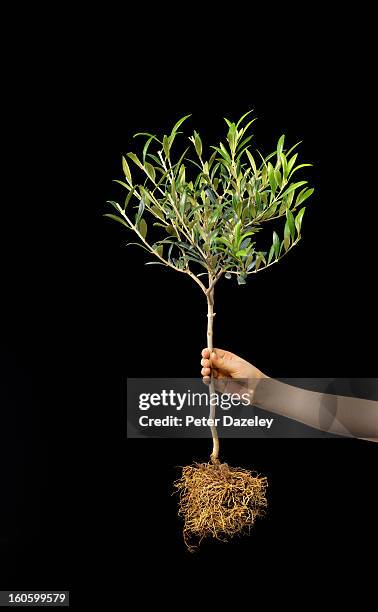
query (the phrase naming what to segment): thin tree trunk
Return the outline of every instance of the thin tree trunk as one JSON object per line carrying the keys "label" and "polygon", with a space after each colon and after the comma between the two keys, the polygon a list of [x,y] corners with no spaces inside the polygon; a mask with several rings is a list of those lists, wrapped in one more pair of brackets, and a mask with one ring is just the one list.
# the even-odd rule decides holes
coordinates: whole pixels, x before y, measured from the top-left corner
{"label": "thin tree trunk", "polygon": [[[210,352],[210,356],[213,349],[213,320],[215,315],[214,310],[214,287],[207,296],[208,311],[207,316],[208,320],[207,325],[207,346]],[[213,442],[213,449],[210,458],[213,463],[219,463],[218,454],[219,456],[219,440],[216,426],[214,425],[210,426]],[[209,384],[210,404],[210,412],[209,417],[215,424],[216,411],[216,403],[212,404],[212,399],[215,403],[215,384],[213,375],[211,371],[210,386]],[[209,276],[209,287],[211,284],[211,279]]]}

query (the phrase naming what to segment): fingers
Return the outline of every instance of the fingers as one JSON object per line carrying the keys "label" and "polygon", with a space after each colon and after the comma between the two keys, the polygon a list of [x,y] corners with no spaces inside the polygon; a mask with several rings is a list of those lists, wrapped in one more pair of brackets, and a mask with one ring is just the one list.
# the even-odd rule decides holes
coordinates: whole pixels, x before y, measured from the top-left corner
{"label": "fingers", "polygon": [[201,362],[202,367],[201,372],[202,377],[205,384],[209,384],[211,373],[214,378],[219,378],[219,374],[217,370],[218,367],[224,367],[224,360],[223,356],[227,354],[225,350],[214,348],[210,356],[210,351],[208,348],[204,348],[201,353],[202,357]]}
{"label": "fingers", "polygon": [[211,354],[210,358],[212,366],[217,368],[224,367],[225,363],[225,360],[223,356],[216,348]]}
{"label": "fingers", "polygon": [[211,354],[210,360],[211,362],[211,366],[213,370],[217,370],[221,371],[223,375],[228,376],[232,376],[235,372],[235,360],[229,357],[230,354],[225,351],[220,350],[216,348]]}
{"label": "fingers", "polygon": [[211,369],[210,352],[208,348],[204,348],[201,353],[202,357],[201,362],[202,369],[201,370],[201,374],[203,378],[203,382],[207,385],[211,384],[210,383]]}
{"label": "fingers", "polygon": [[[206,377],[211,375],[211,368],[209,367],[203,367],[201,370],[201,375]],[[216,379],[218,377],[218,373],[214,368],[213,370],[213,375]]]}
{"label": "fingers", "polygon": [[213,348],[212,353],[216,355],[216,357],[221,358],[225,358],[226,356],[231,354],[222,349],[217,348]]}
{"label": "fingers", "polygon": [[[219,357],[225,357],[227,353],[230,355],[228,352],[222,349],[217,348],[213,348],[213,352]],[[209,348],[204,348],[201,353],[202,357],[206,359],[209,359],[210,357],[210,352]]]}

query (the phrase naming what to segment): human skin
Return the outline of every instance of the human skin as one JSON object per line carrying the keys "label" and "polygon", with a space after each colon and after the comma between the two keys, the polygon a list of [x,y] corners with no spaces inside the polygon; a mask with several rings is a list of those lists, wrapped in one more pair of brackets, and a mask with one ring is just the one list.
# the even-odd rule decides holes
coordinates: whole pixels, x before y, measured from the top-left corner
{"label": "human skin", "polygon": [[212,372],[217,391],[231,393],[245,393],[247,388],[250,396],[250,402],[268,411],[294,419],[308,426],[331,433],[351,437],[356,437],[378,442],[378,401],[312,391],[296,387],[268,377],[253,365],[235,354],[223,349],[214,348],[211,354],[208,348],[202,349],[201,372],[204,384],[209,384]]}
{"label": "human skin", "polygon": [[210,358],[210,352],[208,348],[202,349],[201,373],[206,384],[210,381],[211,368],[213,368],[213,376],[217,379],[250,379],[269,378],[250,363],[233,353],[222,349],[215,348]]}
{"label": "human skin", "polygon": [[202,368],[201,372],[204,384],[209,384],[211,371],[215,380],[215,387],[217,391],[232,393],[245,393],[247,385],[251,396],[251,400],[258,383],[262,379],[268,379],[267,376],[250,363],[232,352],[221,349],[214,348],[211,354],[208,348],[204,348],[201,353],[202,357],[201,364]]}

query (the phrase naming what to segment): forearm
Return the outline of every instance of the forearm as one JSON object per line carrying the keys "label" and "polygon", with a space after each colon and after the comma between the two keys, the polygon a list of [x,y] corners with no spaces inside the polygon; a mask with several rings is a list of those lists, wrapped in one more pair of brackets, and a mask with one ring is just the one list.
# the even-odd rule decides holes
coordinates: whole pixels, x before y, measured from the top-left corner
{"label": "forearm", "polygon": [[363,438],[367,438],[373,441],[378,441],[378,402],[371,400],[321,393],[300,388],[269,378],[262,378],[257,385],[252,384],[252,388],[255,387],[251,394],[253,404],[263,409],[298,421],[308,426],[334,434]]}

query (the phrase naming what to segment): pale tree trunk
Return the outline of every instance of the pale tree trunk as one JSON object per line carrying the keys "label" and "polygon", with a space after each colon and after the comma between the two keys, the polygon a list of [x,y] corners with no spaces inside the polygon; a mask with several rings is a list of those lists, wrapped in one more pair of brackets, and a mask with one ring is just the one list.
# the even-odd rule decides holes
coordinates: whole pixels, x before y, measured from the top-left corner
{"label": "pale tree trunk", "polygon": [[[215,315],[214,310],[214,286],[207,295],[207,304],[208,308],[207,319],[207,346],[210,352],[210,356],[213,349],[213,320]],[[213,448],[210,459],[214,463],[219,463],[218,454],[219,456],[219,440],[216,426],[215,424],[210,426],[213,442]],[[210,386],[209,384],[210,404],[210,411],[209,418],[215,422],[216,412],[216,405],[212,403],[213,399],[215,402],[215,384],[213,375],[211,371]],[[209,288],[211,285],[212,280],[209,275]]]}

